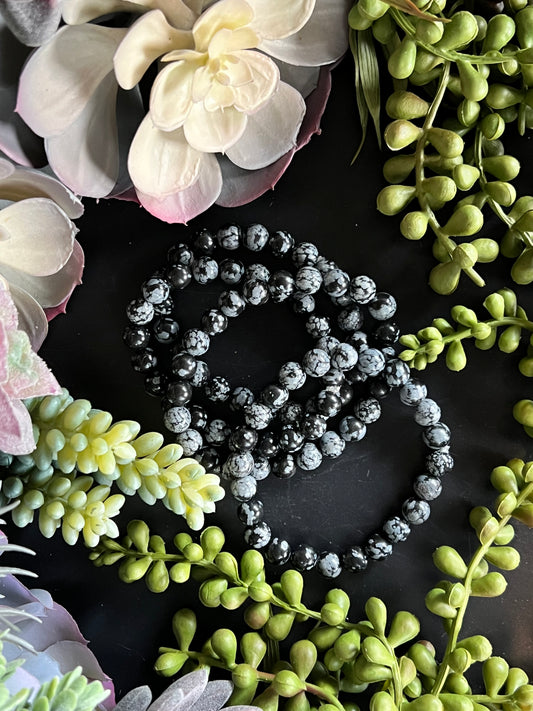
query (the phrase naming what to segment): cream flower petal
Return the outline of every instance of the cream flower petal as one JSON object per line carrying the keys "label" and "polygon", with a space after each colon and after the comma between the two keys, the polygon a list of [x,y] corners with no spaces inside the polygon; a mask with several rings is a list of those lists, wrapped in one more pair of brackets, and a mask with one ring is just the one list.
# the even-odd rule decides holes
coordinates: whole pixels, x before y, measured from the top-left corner
{"label": "cream flower petal", "polygon": [[5,159],[0,158],[0,181],[5,179],[14,172],[15,169],[12,163]]}
{"label": "cream flower petal", "polygon": [[242,137],[226,151],[227,157],[238,166],[250,170],[256,170],[271,164],[296,145],[296,141],[305,113],[306,108],[305,103],[301,95],[289,85],[281,82],[277,90],[268,103],[259,111],[248,116],[248,123]]}
{"label": "cream flower petal", "polygon": [[126,36],[119,45],[113,60],[115,72],[119,85],[127,91],[137,85],[150,65],[160,56],[174,49],[181,49],[192,48],[192,34],[188,31],[176,29],[170,25],[162,11],[156,9],[142,16],[130,27]]}
{"label": "cream flower petal", "polygon": [[34,298],[28,293],[18,287],[14,284],[10,284],[10,292],[18,312],[18,328],[25,331],[29,338],[33,350],[37,352],[45,339],[48,332],[48,321],[42,308]]}
{"label": "cream flower petal", "polygon": [[175,27],[179,27],[183,29],[191,29],[196,19],[198,13],[186,3],[180,0],[62,0],[62,12],[65,22],[72,25],[85,23],[102,16],[114,12],[144,12],[151,9],[158,8],[163,11],[168,20]]}
{"label": "cream flower petal", "polygon": [[[39,304],[43,309],[50,309],[60,306],[64,307],[58,312],[63,313],[68,299],[76,285],[80,284],[84,265],[84,253],[79,243],[75,240],[72,253],[65,265],[56,272],[48,276],[33,276],[22,272],[15,268],[8,267],[4,264],[0,265],[1,274],[8,280],[11,289],[16,286],[30,294]],[[46,313],[49,319],[51,314]]]}
{"label": "cream flower petal", "polygon": [[201,104],[194,104],[183,126],[186,139],[191,146],[199,151],[210,153],[219,152],[223,153],[241,137],[246,127],[248,115],[231,107],[210,112],[206,111]]}
{"label": "cream flower petal", "polygon": [[128,166],[131,178],[137,190],[143,193],[154,196],[159,199],[185,189],[194,183],[198,178],[203,155],[188,144],[181,128],[171,132],[162,131],[156,127],[148,113],[139,127],[130,147]]}
{"label": "cream flower petal", "polygon": [[202,162],[198,179],[193,185],[186,189],[167,196],[161,199],[138,192],[139,200],[146,210],[159,219],[169,223],[186,223],[209,208],[217,199],[222,188],[222,175],[215,156],[208,154],[202,154]]}
{"label": "cream flower petal", "polygon": [[106,196],[111,192],[117,180],[119,169],[119,154],[116,118],[116,95],[118,86],[112,71],[101,83],[82,112],[72,124],[60,135],[45,139],[45,145],[50,165],[58,177],[75,192],[84,196],[98,198]]}
{"label": "cream flower petal", "polygon": [[348,31],[347,14],[351,4],[350,0],[316,0],[315,7],[310,19],[300,31],[282,40],[272,39],[266,39],[259,44],[260,49],[273,57],[294,65],[305,66],[318,66],[334,62],[345,53],[348,46]]}
{"label": "cream flower petal", "polygon": [[253,20],[254,14],[250,5],[246,0],[219,0],[202,14],[196,22],[193,28],[193,33],[195,45],[198,50],[204,52],[208,50],[209,44],[215,35],[220,29],[227,28],[233,30],[248,25]]}
{"label": "cream flower petal", "polygon": [[235,102],[235,90],[230,86],[226,86],[217,82],[213,82],[211,86],[208,94],[205,98],[204,103],[205,108],[208,112],[212,112],[218,109],[224,109],[232,106]]}
{"label": "cream flower petal", "polygon": [[49,197],[62,208],[71,219],[80,217],[84,210],[82,202],[69,189],[56,179],[40,171],[23,168],[15,168],[9,176],[4,178],[0,174],[0,198],[13,201],[34,197]]}
{"label": "cream flower petal", "polygon": [[226,28],[220,29],[214,36],[209,46],[209,56],[216,57],[222,54],[229,53],[239,50],[254,48],[258,46],[259,42],[259,37],[250,27],[243,27],[233,30]]}
{"label": "cream flower petal", "polygon": [[46,198],[30,198],[12,204],[0,211],[0,229],[3,233],[3,238],[0,242],[0,262],[6,265],[36,276],[44,276],[54,273],[66,263],[72,252],[76,228],[66,215],[53,201]]}
{"label": "cream flower petal", "polygon": [[155,126],[164,131],[171,131],[181,126],[185,120],[192,106],[192,89],[197,63],[182,60],[168,65],[159,72],[153,84],[150,96],[150,113]]}
{"label": "cream flower petal", "polygon": [[60,135],[81,115],[100,84],[109,73],[115,51],[127,30],[87,24],[79,26],[68,26],[59,30],[54,37],[31,56],[21,75],[17,105],[16,109],[33,131],[44,137]]}
{"label": "cream flower petal", "polygon": [[252,81],[241,85],[236,86],[235,108],[251,113],[258,110],[268,102],[277,88],[279,81],[279,70],[275,63],[267,56],[257,51],[244,50],[235,52],[232,56],[247,64],[252,73]]}
{"label": "cream flower petal", "polygon": [[[261,36],[265,39],[282,39],[296,32],[302,28],[312,15],[315,5],[315,0],[270,0],[248,0],[253,10],[254,16],[250,26]],[[331,4],[331,0],[327,1]]]}

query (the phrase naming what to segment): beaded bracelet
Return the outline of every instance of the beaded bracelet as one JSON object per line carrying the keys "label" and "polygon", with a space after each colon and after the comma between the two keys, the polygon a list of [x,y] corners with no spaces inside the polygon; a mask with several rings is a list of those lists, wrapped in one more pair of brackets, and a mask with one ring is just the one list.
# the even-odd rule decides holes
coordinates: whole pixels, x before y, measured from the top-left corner
{"label": "beaded bracelet", "polygon": [[[366,276],[351,277],[320,255],[315,245],[306,242],[295,245],[290,234],[280,231],[271,236],[263,225],[252,225],[244,231],[233,225],[220,229],[215,237],[205,229],[195,237],[192,248],[180,243],[169,250],[167,267],[143,283],[142,297],[129,303],[126,313],[132,325],[125,328],[124,341],[134,351],[132,362],[134,369],[147,374],[144,385],[150,394],[163,396],[164,423],[184,448],[186,456],[198,456],[206,468],[215,469],[220,462],[216,448],[203,446],[202,430],[209,445],[227,446],[230,452],[221,466],[222,477],[230,480],[229,490],[240,503],[238,517],[246,525],[245,540],[250,547],[266,549],[267,560],[278,565],[290,562],[301,571],[316,567],[325,576],[335,578],[343,568],[354,572],[366,569],[369,559],[380,560],[392,554],[392,544],[407,539],[411,526],[423,523],[430,514],[429,502],[442,492],[440,477],[454,465],[449,452],[449,428],[440,421],[440,407],[428,397],[424,384],[410,379],[408,367],[396,358],[392,344],[398,339],[398,329],[389,321],[397,307],[392,295],[377,291],[374,281]],[[309,545],[300,545],[293,553],[289,542],[273,535],[264,518],[264,504],[255,498],[258,483],[272,471],[280,478],[291,478],[298,468],[311,471],[319,467],[323,456],[333,458],[342,455],[346,442],[362,440],[368,426],[381,415],[380,402],[392,388],[399,388],[401,402],[414,408],[414,420],[424,427],[423,440],[431,451],[426,460],[426,472],[414,481],[415,496],[404,501],[401,513],[386,520],[380,533],[372,534],[363,546],[353,545],[341,557],[329,550],[319,554]],[[249,388],[239,387],[233,391],[223,376],[211,376],[206,362],[197,359],[209,351],[210,338],[226,330],[229,321],[242,313],[247,305],[263,305],[269,298],[276,302],[292,301],[295,312],[307,315],[306,330],[317,342],[304,356],[301,364],[291,361],[280,368],[279,382],[265,387],[257,400]],[[183,289],[194,280],[201,285],[214,281],[218,276],[230,287],[242,282],[240,292],[232,288],[220,294],[217,307],[202,315],[202,329],[192,328],[184,333],[178,346],[172,345],[171,373],[177,379],[169,381],[158,369],[158,357],[149,343],[176,344],[181,327],[171,315],[174,309],[170,289]],[[286,269],[272,273],[262,264],[252,264],[246,270],[240,260],[226,259],[219,264],[213,256],[217,244],[230,252],[243,247],[258,253],[268,244],[275,257],[290,256],[297,272],[293,275]],[[231,432],[225,421],[217,418],[209,422],[205,408],[191,404],[194,389],[202,388],[209,401],[230,403],[230,408],[244,415],[244,423]],[[323,289],[340,310],[336,321],[343,334],[350,334],[346,342],[334,337],[329,317],[315,315],[315,294]],[[308,377],[321,379],[324,388],[303,407],[288,397],[301,388]],[[335,418],[352,399],[354,388],[369,382],[369,395],[358,399],[352,415],[346,415],[338,422],[338,431],[328,428],[328,420]],[[372,347],[361,327],[363,323],[362,305],[378,324],[373,338],[385,347]],[[276,421],[281,431],[265,431]],[[146,326],[153,323],[153,338]]]}

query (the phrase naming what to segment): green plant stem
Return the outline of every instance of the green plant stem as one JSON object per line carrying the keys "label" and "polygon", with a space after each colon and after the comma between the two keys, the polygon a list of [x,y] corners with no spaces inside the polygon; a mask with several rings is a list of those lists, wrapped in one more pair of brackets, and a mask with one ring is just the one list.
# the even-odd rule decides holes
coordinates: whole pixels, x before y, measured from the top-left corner
{"label": "green plant stem", "polygon": [[[417,142],[415,152],[415,173],[417,196],[419,202],[428,219],[428,223],[440,243],[444,247],[451,260],[453,252],[457,245],[442,229],[429,203],[427,196],[423,190],[422,185],[424,178],[424,151],[427,140],[428,131],[432,127],[447,88],[450,75],[451,62],[447,60],[444,64],[438,87],[424,122],[421,134]],[[471,267],[463,270],[476,285],[483,287],[485,283],[481,276]]]}
{"label": "green plant stem", "polygon": [[[437,696],[442,690],[451,669],[447,661],[455,649],[464,618],[471,595],[472,581],[476,569],[493,543],[497,536],[512,517],[512,514],[508,514],[501,518],[495,531],[488,541],[480,545],[470,562],[463,582],[466,592],[465,599],[458,608],[456,617],[454,618],[449,632],[447,645],[437,677],[430,693]],[[517,497],[517,502],[516,507],[520,506],[533,492],[533,483],[529,483],[520,493]]]}

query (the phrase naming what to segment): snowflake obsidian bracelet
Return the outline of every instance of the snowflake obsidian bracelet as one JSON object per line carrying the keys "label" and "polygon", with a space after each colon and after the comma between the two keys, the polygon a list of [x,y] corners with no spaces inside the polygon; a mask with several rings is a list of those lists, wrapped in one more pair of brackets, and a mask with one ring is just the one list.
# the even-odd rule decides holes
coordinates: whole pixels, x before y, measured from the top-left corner
{"label": "snowflake obsidian bracelet", "polygon": [[[449,450],[450,433],[436,402],[427,397],[427,388],[418,380],[411,379],[408,366],[397,358],[393,346],[398,338],[398,329],[392,321],[397,306],[391,294],[377,291],[374,281],[366,276],[351,276],[319,254],[316,245],[305,241],[296,245],[287,231],[270,234],[263,225],[253,225],[244,230],[234,224],[222,228],[214,235],[204,229],[194,237],[191,247],[180,243],[170,249],[165,267],[142,284],[142,296],[128,304],[124,342],[133,350],[132,367],[144,374],[147,393],[162,397],[164,425],[174,434],[188,456],[197,456],[207,469],[219,469],[238,505],[238,517],[246,527],[244,535],[248,546],[266,549],[267,560],[278,565],[288,562],[301,571],[316,567],[325,576],[335,578],[343,568],[354,572],[365,570],[369,561],[385,559],[392,553],[393,545],[408,538],[411,526],[425,522],[430,514],[429,502],[441,494],[441,477],[454,466]],[[381,414],[381,404],[392,389],[398,390],[400,401],[411,408],[429,452],[425,461],[425,472],[415,478],[413,496],[404,501],[400,513],[387,519],[363,544],[351,546],[340,555],[332,551],[319,552],[307,544],[293,549],[287,541],[274,535],[264,519],[264,504],[256,498],[258,482],[272,473],[280,479],[290,479],[298,470],[315,471],[325,458],[340,457],[347,443],[360,441]],[[277,382],[267,385],[256,395],[248,387],[232,387],[225,377],[211,374],[206,361],[199,359],[209,351],[211,338],[227,330],[229,323],[249,306],[260,306],[268,301],[292,303],[294,311],[306,317],[305,330],[316,342],[298,364],[295,360],[281,365]],[[219,294],[217,306],[203,313],[200,328],[190,328],[181,335],[171,291],[184,289],[193,281],[204,285],[219,279],[228,287]],[[215,256],[220,249],[242,255],[261,252],[267,244],[273,257],[287,261],[282,270],[255,263],[247,266],[232,256],[219,261]],[[330,296],[336,319],[316,313],[316,303],[321,291]],[[294,398],[309,378],[320,384],[317,392],[300,403]],[[227,403],[228,411],[226,419],[210,416],[206,408],[209,403]],[[362,328],[368,319],[374,324],[370,334]]]}

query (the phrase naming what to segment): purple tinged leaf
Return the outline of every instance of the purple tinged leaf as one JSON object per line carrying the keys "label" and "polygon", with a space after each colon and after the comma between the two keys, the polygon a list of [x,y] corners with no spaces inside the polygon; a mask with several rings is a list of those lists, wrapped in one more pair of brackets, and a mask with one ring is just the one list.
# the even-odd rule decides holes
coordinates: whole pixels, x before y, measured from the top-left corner
{"label": "purple tinged leaf", "polygon": [[115,707],[113,711],[145,711],[147,710],[152,699],[152,695],[148,686],[142,686],[133,689],[122,698]]}

